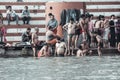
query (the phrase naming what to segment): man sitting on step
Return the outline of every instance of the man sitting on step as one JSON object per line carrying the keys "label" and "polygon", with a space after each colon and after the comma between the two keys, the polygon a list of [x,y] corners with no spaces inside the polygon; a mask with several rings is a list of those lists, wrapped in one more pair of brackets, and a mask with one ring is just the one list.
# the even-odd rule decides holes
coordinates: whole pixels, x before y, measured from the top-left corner
{"label": "man sitting on step", "polygon": [[30,11],[28,10],[28,6],[23,7],[25,8],[22,12],[22,19],[24,24],[29,24],[30,19],[31,19],[30,15]]}
{"label": "man sitting on step", "polygon": [[6,13],[7,14],[6,17],[8,21],[8,25],[10,25],[10,21],[16,21],[17,26],[18,24],[18,22],[19,18],[17,14],[16,14],[14,10],[13,11],[11,6],[8,6],[7,9],[8,9]]}
{"label": "man sitting on step", "polygon": [[27,28],[26,33],[25,31],[22,35],[22,42],[31,42],[31,38],[32,34],[31,32],[31,28]]}

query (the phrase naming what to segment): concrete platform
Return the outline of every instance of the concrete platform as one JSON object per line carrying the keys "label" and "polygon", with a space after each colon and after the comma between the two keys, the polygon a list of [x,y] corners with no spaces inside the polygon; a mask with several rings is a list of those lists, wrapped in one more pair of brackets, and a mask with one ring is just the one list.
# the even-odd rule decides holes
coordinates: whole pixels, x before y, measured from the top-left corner
{"label": "concrete platform", "polygon": [[[32,57],[33,52],[31,48],[29,48],[25,50],[22,48],[18,49],[20,48],[17,49],[11,48],[6,49],[2,48],[0,48],[0,57],[7,57],[5,58],[10,57]],[[120,55],[120,52],[117,51],[117,48],[103,48],[102,51],[102,56],[113,56]],[[90,55],[86,55],[89,56],[98,56],[97,52],[97,48],[92,48],[91,50],[94,52]],[[76,53],[77,50],[73,51]]]}

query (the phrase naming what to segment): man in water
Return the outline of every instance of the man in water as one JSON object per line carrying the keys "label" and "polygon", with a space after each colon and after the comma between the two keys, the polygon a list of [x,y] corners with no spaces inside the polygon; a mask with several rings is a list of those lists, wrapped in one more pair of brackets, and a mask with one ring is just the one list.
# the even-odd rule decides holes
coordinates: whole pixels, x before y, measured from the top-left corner
{"label": "man in water", "polygon": [[37,49],[37,48],[39,44],[38,36],[39,30],[39,28],[37,27],[35,27],[35,32],[32,33],[32,46],[33,52],[33,56],[36,57]]}
{"label": "man in water", "polygon": [[52,48],[51,48],[50,44],[46,43],[44,45],[38,53],[38,58],[41,57],[45,57],[50,56]]}
{"label": "man in water", "polygon": [[92,52],[93,51],[89,49],[89,46],[86,41],[82,41],[84,42],[79,46],[79,48],[77,52],[77,57],[82,56],[87,56],[85,55],[89,53],[90,55]]}
{"label": "man in water", "polygon": [[[70,54],[74,55],[73,52],[75,45],[75,32],[77,24],[75,23],[73,18],[71,18],[69,23],[66,24],[62,27],[66,30],[68,34],[67,38],[68,36],[68,47],[67,45],[68,49],[68,55],[72,55]],[[70,51],[70,47],[72,47],[72,54]]]}
{"label": "man in water", "polygon": [[60,37],[58,36],[52,31],[52,27],[50,26],[49,26],[47,31],[46,34],[46,42],[50,44],[55,45],[57,41],[57,37],[58,38]]}
{"label": "man in water", "polygon": [[62,40],[58,40],[57,44],[56,42],[56,47],[55,52],[57,55],[58,56],[66,56],[67,54],[67,47],[65,41],[64,43],[64,39],[60,39]]}
{"label": "man in water", "polygon": [[86,18],[87,17],[83,14],[82,14],[78,24],[81,28],[82,30],[81,29],[83,40],[86,40],[86,26],[85,25],[87,24],[85,20]]}
{"label": "man in water", "polygon": [[98,55],[101,56],[102,54],[102,53],[101,49],[103,45],[101,44],[103,44],[103,40],[101,36],[96,33],[98,32],[94,33],[94,35],[97,41],[97,43],[98,49],[97,47]]}

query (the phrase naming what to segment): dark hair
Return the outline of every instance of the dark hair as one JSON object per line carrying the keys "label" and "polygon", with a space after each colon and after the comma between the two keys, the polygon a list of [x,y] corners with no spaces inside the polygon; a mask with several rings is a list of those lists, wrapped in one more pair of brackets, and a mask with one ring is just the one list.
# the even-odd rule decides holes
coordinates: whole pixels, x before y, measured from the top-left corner
{"label": "dark hair", "polygon": [[95,15],[91,14],[88,16],[90,18],[94,16]]}
{"label": "dark hair", "polygon": [[50,13],[49,12],[48,16],[52,16],[54,14]]}
{"label": "dark hair", "polygon": [[100,15],[99,14],[98,19],[101,20],[101,18],[105,18],[104,15]]}
{"label": "dark hair", "polygon": [[28,6],[25,6],[25,8],[28,8]]}
{"label": "dark hair", "polygon": [[29,28],[28,26],[27,30],[31,30],[30,26]]}
{"label": "dark hair", "polygon": [[53,26],[48,26],[49,31],[52,27]]}
{"label": "dark hair", "polygon": [[11,6],[6,6],[6,9],[11,8],[13,7]]}
{"label": "dark hair", "polygon": [[115,17],[114,13],[113,15],[112,13],[111,17]]}
{"label": "dark hair", "polygon": [[85,16],[85,14],[83,14],[82,13],[81,18],[84,18]]}
{"label": "dark hair", "polygon": [[105,18],[103,14],[101,17],[101,18]]}
{"label": "dark hair", "polygon": [[92,14],[90,14],[90,16],[95,16]]}
{"label": "dark hair", "polygon": [[82,48],[81,44],[78,48],[81,49],[82,49]]}
{"label": "dark hair", "polygon": [[74,21],[73,17],[72,19],[71,17],[70,21]]}

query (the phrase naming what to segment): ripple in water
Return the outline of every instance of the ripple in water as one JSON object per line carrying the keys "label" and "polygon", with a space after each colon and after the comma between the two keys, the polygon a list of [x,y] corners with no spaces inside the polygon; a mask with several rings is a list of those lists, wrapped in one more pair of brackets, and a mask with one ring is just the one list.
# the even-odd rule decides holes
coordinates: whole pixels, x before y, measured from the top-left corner
{"label": "ripple in water", "polygon": [[120,63],[119,65],[120,60],[120,56],[103,56],[105,57],[91,56],[93,57],[89,56],[91,57],[82,57],[78,58],[74,57],[55,57],[35,59],[33,58],[0,58],[0,80],[120,80]]}

